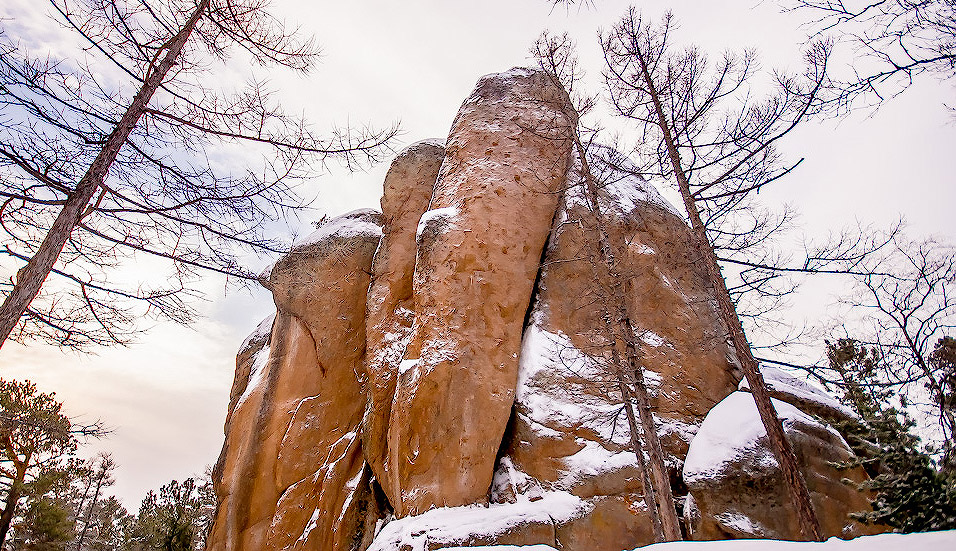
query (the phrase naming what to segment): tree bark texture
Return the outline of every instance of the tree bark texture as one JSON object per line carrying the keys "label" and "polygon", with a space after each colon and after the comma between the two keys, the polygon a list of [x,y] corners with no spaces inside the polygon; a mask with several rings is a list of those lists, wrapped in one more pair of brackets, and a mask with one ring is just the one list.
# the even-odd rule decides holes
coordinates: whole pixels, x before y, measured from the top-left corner
{"label": "tree bark texture", "polygon": [[183,27],[165,45],[165,54],[158,64],[150,67],[140,89],[86,172],[69,196],[35,254],[17,274],[15,285],[0,307],[0,348],[4,344],[31,303],[35,299],[74,229],[80,222],[89,203],[103,184],[111,167],[135,126],[146,111],[149,101],[162,84],[170,70],[175,64],[202,15],[208,8],[210,0],[202,0]]}
{"label": "tree bark texture", "polygon": [[708,238],[696,204],[690,192],[690,184],[682,168],[678,150],[654,83],[643,55],[637,55],[644,81],[653,104],[658,125],[662,132],[668,154],[684,204],[691,222],[694,240],[716,295],[720,315],[729,333],[730,338],[751,390],[759,414],[768,436],[771,447],[785,477],[787,488],[797,512],[801,532],[808,540],[823,541],[821,529],[810,499],[809,491],[791,446],[785,435],[781,422],[773,406],[764,381],[721,273],[716,256]]}
{"label": "tree bark texture", "polygon": [[[659,541],[681,541],[682,537],[669,477],[664,463],[662,448],[650,405],[639,352],[623,296],[619,296],[617,301],[603,297],[602,304],[612,337],[612,355],[628,419],[634,452],[638,457],[639,465],[649,473],[650,485],[645,483],[645,497]],[[622,274],[618,273],[610,236],[603,220],[596,189],[583,145],[576,132],[573,137],[582,167],[583,186],[597,229],[601,256],[611,280],[622,281]],[[622,342],[627,363],[626,369],[616,348]],[[640,431],[638,429],[632,405],[632,398],[637,402]],[[643,447],[636,437],[638,432],[642,433]],[[648,453],[648,462],[644,463],[643,450]],[[659,518],[654,518],[655,509]],[[613,304],[613,311],[609,304]]]}

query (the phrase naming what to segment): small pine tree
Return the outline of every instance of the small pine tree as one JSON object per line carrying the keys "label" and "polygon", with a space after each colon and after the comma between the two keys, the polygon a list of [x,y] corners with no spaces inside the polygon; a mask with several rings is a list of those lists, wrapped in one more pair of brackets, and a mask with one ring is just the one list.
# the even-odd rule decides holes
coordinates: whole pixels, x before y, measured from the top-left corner
{"label": "small pine tree", "polygon": [[840,378],[839,386],[843,392],[844,402],[860,416],[861,423],[843,422],[839,427],[858,458],[846,466],[862,465],[871,478],[860,485],[861,489],[874,491],[872,510],[856,513],[854,517],[864,522],[891,526],[895,531],[906,533],[956,528],[956,478],[935,470],[932,458],[922,447],[918,437],[912,434],[913,422],[902,409],[891,406],[892,388],[880,383],[876,376],[882,359],[875,350],[861,345],[853,339],[840,339],[835,343],[827,342],[827,353],[831,368]]}
{"label": "small pine tree", "polygon": [[61,551],[66,549],[68,543],[74,539],[73,525],[66,507],[54,499],[44,496],[30,503],[24,514],[22,523],[11,543],[13,551]]}
{"label": "small pine tree", "polygon": [[[956,338],[946,336],[939,339],[928,359],[930,368],[937,376],[939,383],[937,387],[928,387],[939,410],[941,417],[945,420],[944,427],[956,428]],[[947,434],[943,444],[941,470],[951,475],[956,475],[956,445],[953,434]]]}

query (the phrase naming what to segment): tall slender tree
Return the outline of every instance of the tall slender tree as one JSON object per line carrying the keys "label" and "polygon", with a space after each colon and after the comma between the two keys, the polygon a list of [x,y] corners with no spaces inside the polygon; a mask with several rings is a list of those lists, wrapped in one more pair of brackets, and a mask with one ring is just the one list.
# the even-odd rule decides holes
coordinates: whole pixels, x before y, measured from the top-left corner
{"label": "tall slender tree", "polygon": [[626,244],[614,239],[599,199],[599,189],[605,185],[595,174],[615,175],[615,170],[592,170],[591,159],[607,165],[607,161],[593,151],[591,145],[597,132],[582,130],[581,120],[595,105],[595,99],[575,92],[580,76],[572,45],[567,36],[553,36],[545,33],[537,41],[533,52],[540,66],[558,85],[569,93],[569,101],[563,107],[574,111],[567,116],[578,125],[571,130],[572,150],[576,159],[576,178],[568,183],[579,188],[564,191],[583,197],[590,217],[582,223],[588,226],[595,240],[596,257],[589,263],[597,290],[595,299],[605,326],[607,342],[606,348],[610,355],[610,379],[620,398],[628,425],[632,448],[643,477],[644,497],[657,541],[680,541],[682,537],[674,499],[656,423],[653,417],[639,346],[628,312],[625,296],[627,275],[623,274],[616,256],[626,249]]}
{"label": "tall slender tree", "polygon": [[762,188],[790,172],[796,164],[783,164],[775,145],[815,108],[817,95],[825,80],[826,45],[816,45],[808,55],[809,67],[806,83],[798,78],[776,75],[776,93],[764,102],[752,102],[747,85],[754,71],[754,54],[726,54],[711,73],[705,56],[695,48],[674,52],[670,45],[673,17],[668,13],[659,26],[646,22],[634,9],[602,40],[606,59],[606,80],[612,104],[618,113],[636,122],[646,145],[644,170],[674,183],[682,198],[700,258],[716,294],[718,309],[750,387],[772,448],[782,470],[805,538],[821,541],[822,536],[805,481],[772,404],[715,253],[720,244],[751,240],[754,235],[766,235],[767,223],[759,220],[748,229],[739,226],[739,215],[748,216],[747,203]]}
{"label": "tall slender tree", "polygon": [[[290,31],[268,11],[268,0],[49,0],[56,18],[81,42],[87,58],[54,60],[48,54],[29,51],[5,33],[0,44],[0,234],[6,269],[16,274],[3,287],[5,298],[0,310],[0,346],[12,335],[17,340],[43,339],[68,348],[129,342],[143,314],[185,323],[191,316],[192,283],[197,271],[212,271],[240,281],[254,277],[239,261],[245,254],[278,252],[282,245],[263,236],[266,224],[304,205],[294,185],[334,158],[348,165],[374,158],[394,132],[334,130],[329,137],[321,137],[304,118],[290,116],[271,98],[265,83],[255,82],[236,92],[218,90],[212,68],[230,60],[307,72],[318,55],[312,42]],[[159,285],[125,284],[112,268],[129,265],[130,258],[163,264],[170,269]],[[50,293],[40,293],[51,274],[55,279]]]}

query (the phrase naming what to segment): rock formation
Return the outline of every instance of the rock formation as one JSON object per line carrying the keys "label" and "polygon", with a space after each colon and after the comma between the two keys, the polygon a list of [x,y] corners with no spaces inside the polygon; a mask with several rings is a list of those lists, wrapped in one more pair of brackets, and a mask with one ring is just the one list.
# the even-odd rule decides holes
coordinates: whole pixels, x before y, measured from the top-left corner
{"label": "rock formation", "polygon": [[[746,382],[741,381],[741,391],[732,393],[709,412],[694,440],[683,468],[683,479],[689,490],[684,510],[687,528],[694,539],[707,540],[748,537],[761,537],[777,539],[800,539],[796,515],[788,503],[781,470],[769,447],[767,437]],[[867,495],[844,483],[845,478],[858,484],[867,478],[861,466],[840,469],[834,465],[847,462],[855,456],[841,435],[826,422],[856,419],[853,413],[821,391],[777,369],[764,368],[763,373],[786,434],[802,467],[815,509],[827,513],[820,516],[823,533],[846,538],[883,532],[883,527],[864,525],[850,518],[849,513],[869,510]]]}
{"label": "rock formation", "polygon": [[283,257],[261,280],[272,292],[278,309],[267,342],[264,329],[257,332],[239,354],[233,395],[237,394],[228,417],[226,441],[217,469],[220,479],[217,489],[219,504],[216,522],[210,537],[210,549],[349,549],[355,533],[363,533],[369,491],[359,432],[364,400],[357,374],[363,370],[365,345],[365,304],[373,255],[381,236],[378,212],[358,211],[335,219],[321,228]]}
{"label": "rock formation", "polygon": [[[516,69],[482,78],[455,118],[447,141],[418,142],[399,154],[386,174],[381,212],[358,211],[327,221],[264,274],[261,282],[272,291],[277,311],[240,347],[226,425],[226,439],[216,471],[219,506],[207,548],[212,551],[297,550],[346,551],[424,549],[487,544],[544,545],[571,551],[619,551],[654,541],[638,465],[613,374],[603,303],[622,304],[633,326],[675,494],[686,497],[686,529],[693,538],[795,536],[769,450],[757,430],[726,435],[727,411],[739,413],[749,394],[735,390],[741,377],[684,221],[651,184],[631,174],[614,150],[595,147],[586,154],[597,184],[602,224],[616,245],[617,280],[600,275],[595,233],[598,222],[581,191],[581,167],[570,138],[577,123],[566,93],[539,70]],[[780,404],[829,536],[861,533],[845,516],[866,506],[865,497],[845,486],[825,461],[848,459],[850,451],[825,420],[852,415],[781,375],[769,379]]]}
{"label": "rock formation", "polygon": [[[362,429],[365,456],[377,480],[385,481],[386,438],[398,373],[394,366],[401,364],[415,318],[412,280],[415,268],[417,228],[422,215],[427,209],[445,152],[444,146],[434,142],[420,142],[407,148],[395,159],[386,175],[382,200],[383,237],[373,262],[371,282],[367,297],[366,368],[367,373],[366,406]],[[389,500],[395,502],[399,498],[394,492],[388,491]]]}

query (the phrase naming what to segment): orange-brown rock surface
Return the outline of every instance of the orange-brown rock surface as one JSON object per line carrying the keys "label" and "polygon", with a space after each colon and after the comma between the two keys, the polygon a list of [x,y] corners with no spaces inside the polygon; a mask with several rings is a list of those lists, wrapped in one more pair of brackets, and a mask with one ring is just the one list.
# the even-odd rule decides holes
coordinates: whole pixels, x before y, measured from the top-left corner
{"label": "orange-brown rock surface", "polygon": [[[414,144],[402,151],[392,163],[386,175],[381,203],[383,226],[383,237],[374,258],[371,283],[367,299],[367,352],[366,359],[367,381],[367,401],[362,430],[365,455],[375,477],[385,481],[386,433],[389,423],[398,370],[408,341],[415,316],[412,284],[416,255],[416,233],[421,216],[427,210],[445,153],[444,145],[426,141]],[[390,500],[397,501],[398,496],[390,492],[391,486],[384,487]]]}
{"label": "orange-brown rock surface", "polygon": [[254,337],[239,358],[237,372],[246,382],[230,413],[217,490],[219,506],[207,549],[237,551],[268,549],[348,549],[357,526],[363,526],[369,484],[361,479],[365,469],[358,431],[364,402],[357,375],[364,361],[365,303],[372,258],[380,236],[378,213],[361,210],[332,220],[277,262],[263,282],[272,292],[278,309],[269,342],[254,353],[247,376],[242,377],[260,337]]}
{"label": "orange-brown rock surface", "polygon": [[387,437],[388,453],[383,484],[398,516],[424,512],[431,508],[475,503],[486,500],[499,445],[509,418],[514,397],[522,327],[569,160],[571,120],[563,113],[568,97],[543,72],[519,69],[482,78],[457,115],[446,144],[446,156],[427,211],[418,224],[418,246],[413,286],[415,319],[411,337],[400,366]]}
{"label": "orange-brown rock surface", "polygon": [[600,207],[624,284],[618,289],[593,267],[600,262],[595,221],[586,205],[576,170],[570,172],[564,204],[554,227],[537,288],[536,303],[525,331],[510,444],[505,452],[513,467],[531,477],[545,490],[565,490],[594,505],[587,515],[557,527],[563,548],[616,551],[654,542],[644,504],[641,475],[630,447],[630,434],[622,409],[607,344],[608,334],[600,304],[623,300],[635,332],[642,336],[641,353],[660,435],[675,478],[694,433],[708,411],[735,388],[739,378],[719,322],[706,277],[696,261],[690,233],[684,221],[648,182],[610,168],[603,149],[589,162],[598,177]]}
{"label": "orange-brown rock surface", "polygon": [[[545,544],[564,551],[619,551],[653,542],[653,532],[610,353],[604,310],[624,313],[635,334],[652,407],[676,494],[686,494],[685,527],[694,538],[793,536],[783,486],[755,415],[746,416],[749,393],[735,391],[740,375],[683,218],[613,150],[593,147],[587,157],[598,187],[599,220],[594,217],[581,184],[581,161],[571,149],[568,96],[539,70],[517,69],[483,77],[456,117],[447,142],[418,142],[400,153],[387,172],[381,213],[360,210],[329,221],[277,262],[261,282],[272,291],[277,310],[240,348],[226,423],[226,439],[216,471],[219,506],[207,549],[214,551],[290,550],[339,551],[431,550],[454,546]],[[770,370],[765,375],[782,411],[827,534],[850,535],[863,531],[846,514],[866,507],[866,498],[840,482],[842,476],[826,463],[851,457],[839,434],[807,413],[831,420],[853,416],[815,388]],[[614,272],[601,269],[597,219],[606,233],[615,262]]]}

